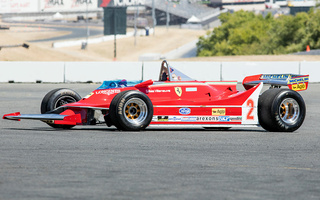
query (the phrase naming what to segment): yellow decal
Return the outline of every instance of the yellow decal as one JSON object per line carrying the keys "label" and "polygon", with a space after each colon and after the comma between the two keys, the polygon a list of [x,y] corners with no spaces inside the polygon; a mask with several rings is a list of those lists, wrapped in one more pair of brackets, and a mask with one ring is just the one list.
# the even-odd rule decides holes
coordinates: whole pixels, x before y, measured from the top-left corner
{"label": "yellow decal", "polygon": [[175,88],[175,92],[180,98],[182,94],[182,90],[181,87],[175,87],[174,90]]}
{"label": "yellow decal", "polygon": [[292,86],[292,90],[296,91],[305,90],[306,90],[306,84],[304,83],[300,83],[298,84],[293,84]]}
{"label": "yellow decal", "polygon": [[212,111],[212,115],[221,116],[222,115],[226,115],[226,109],[224,108],[213,108]]}
{"label": "yellow decal", "polygon": [[94,94],[92,91],[91,93],[84,97],[84,99],[86,99],[90,97]]}

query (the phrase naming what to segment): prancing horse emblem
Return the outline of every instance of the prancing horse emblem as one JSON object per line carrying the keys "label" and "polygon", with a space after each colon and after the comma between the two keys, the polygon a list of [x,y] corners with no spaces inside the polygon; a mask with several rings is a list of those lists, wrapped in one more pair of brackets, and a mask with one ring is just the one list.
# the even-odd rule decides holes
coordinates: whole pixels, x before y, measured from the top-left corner
{"label": "prancing horse emblem", "polygon": [[181,97],[182,93],[182,91],[181,87],[175,87],[175,91],[178,96]]}

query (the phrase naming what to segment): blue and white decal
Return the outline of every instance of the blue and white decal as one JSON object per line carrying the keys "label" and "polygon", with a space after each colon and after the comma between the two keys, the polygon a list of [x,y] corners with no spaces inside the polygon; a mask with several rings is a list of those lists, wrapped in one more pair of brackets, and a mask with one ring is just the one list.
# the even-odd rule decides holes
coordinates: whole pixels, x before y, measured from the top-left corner
{"label": "blue and white decal", "polygon": [[181,120],[183,122],[194,122],[198,119],[197,118],[196,116],[192,116],[188,117],[182,117]]}
{"label": "blue and white decal", "polygon": [[189,108],[180,108],[179,111],[179,113],[183,115],[187,115],[191,113],[191,109]]}
{"label": "blue and white decal", "polygon": [[224,122],[229,122],[230,121],[230,117],[228,116],[219,116],[218,120],[219,118],[219,121]]}

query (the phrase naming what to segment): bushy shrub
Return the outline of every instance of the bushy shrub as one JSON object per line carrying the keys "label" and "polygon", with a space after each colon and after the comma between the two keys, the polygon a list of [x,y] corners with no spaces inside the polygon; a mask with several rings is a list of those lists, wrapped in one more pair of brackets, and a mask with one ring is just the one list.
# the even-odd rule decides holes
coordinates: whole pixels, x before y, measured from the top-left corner
{"label": "bushy shrub", "polygon": [[234,55],[254,55],[277,54],[286,54],[305,50],[307,45],[312,49],[320,48],[320,10],[311,9],[308,13],[299,13],[295,16],[285,15],[275,18],[269,13],[264,18],[261,14],[257,15],[252,12],[244,11],[239,11],[232,14],[228,13],[224,13],[220,15],[220,18],[222,25],[209,32],[204,36],[200,37],[197,46],[197,52],[198,56],[211,56]]}

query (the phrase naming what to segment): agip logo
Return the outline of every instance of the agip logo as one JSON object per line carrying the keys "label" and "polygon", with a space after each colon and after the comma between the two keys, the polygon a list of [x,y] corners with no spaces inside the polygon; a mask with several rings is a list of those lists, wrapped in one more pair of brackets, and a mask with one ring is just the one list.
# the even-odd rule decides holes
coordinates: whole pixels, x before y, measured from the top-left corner
{"label": "agip logo", "polygon": [[213,108],[212,111],[212,115],[219,116],[227,115],[226,114],[226,109],[224,108]]}

